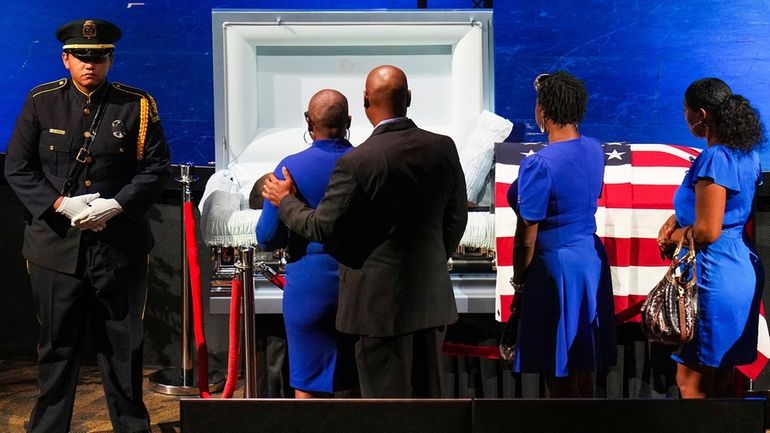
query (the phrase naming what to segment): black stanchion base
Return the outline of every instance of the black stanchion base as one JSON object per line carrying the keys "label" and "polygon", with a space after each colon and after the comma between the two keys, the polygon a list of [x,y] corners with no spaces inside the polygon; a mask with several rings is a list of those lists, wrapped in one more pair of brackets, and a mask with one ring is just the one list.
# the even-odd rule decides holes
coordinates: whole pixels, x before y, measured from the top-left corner
{"label": "black stanchion base", "polygon": [[[148,378],[151,385],[151,389],[157,393],[180,396],[190,396],[199,394],[197,370],[185,370],[178,368],[168,368],[151,373]],[[209,372],[209,392],[215,392],[219,391],[224,387],[225,379],[221,373],[217,372]]]}

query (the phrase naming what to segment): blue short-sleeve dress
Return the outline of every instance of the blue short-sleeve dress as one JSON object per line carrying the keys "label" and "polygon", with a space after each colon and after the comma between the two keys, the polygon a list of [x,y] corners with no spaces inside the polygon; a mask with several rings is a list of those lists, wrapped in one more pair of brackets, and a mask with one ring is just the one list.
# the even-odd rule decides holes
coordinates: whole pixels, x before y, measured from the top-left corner
{"label": "blue short-sleeve dress", "polygon": [[514,372],[537,372],[563,377],[578,371],[602,371],[615,364],[617,359],[612,286],[609,266],[604,246],[596,235],[595,216],[603,182],[605,156],[600,142],[588,137],[582,137],[572,140],[552,143],[535,154],[527,157],[520,166],[519,176],[508,191],[508,201],[520,217],[530,222],[539,222],[533,260],[525,281],[517,340],[517,350]]}
{"label": "blue short-sleeve dress", "polygon": [[699,250],[696,255],[699,308],[698,323],[694,339],[680,348],[672,357],[679,363],[693,363],[713,367],[741,365],[751,363],[756,357],[758,329],[758,312],[764,281],[763,269],[758,255],[746,237],[744,227],[751,215],[753,201],[757,186],[761,180],[761,170],[758,153],[754,151],[746,152],[718,144],[707,148],[694,160],[681,185],[674,195],[674,205],[677,221],[680,226],[692,225],[695,220],[695,186],[699,180],[709,180],[726,189],[726,201],[721,233],[717,241]]}
{"label": "blue short-sleeve dress", "polygon": [[[323,244],[308,241],[290,232],[278,217],[278,209],[266,200],[256,230],[259,244],[265,251],[286,246],[289,254],[286,269],[286,284],[284,288],[282,307],[287,336],[290,384],[294,388],[304,391],[329,393],[350,388],[357,384],[353,340],[335,329],[338,292],[338,262],[325,251]],[[274,174],[283,180],[281,167],[288,167],[298,191],[297,196],[311,207],[316,207],[323,196],[337,159],[353,148],[345,139],[315,140],[308,149],[284,159],[276,168]]]}

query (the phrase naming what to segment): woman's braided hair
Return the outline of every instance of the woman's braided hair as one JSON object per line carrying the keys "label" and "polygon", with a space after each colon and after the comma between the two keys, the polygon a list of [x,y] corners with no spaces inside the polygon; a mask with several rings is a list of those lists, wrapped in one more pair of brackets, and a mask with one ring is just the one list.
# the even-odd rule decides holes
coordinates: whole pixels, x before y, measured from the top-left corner
{"label": "woman's braided hair", "polygon": [[543,111],[544,117],[560,125],[577,124],[583,119],[587,106],[588,94],[584,82],[564,71],[560,71],[544,76],[536,82],[537,94],[537,101]]}

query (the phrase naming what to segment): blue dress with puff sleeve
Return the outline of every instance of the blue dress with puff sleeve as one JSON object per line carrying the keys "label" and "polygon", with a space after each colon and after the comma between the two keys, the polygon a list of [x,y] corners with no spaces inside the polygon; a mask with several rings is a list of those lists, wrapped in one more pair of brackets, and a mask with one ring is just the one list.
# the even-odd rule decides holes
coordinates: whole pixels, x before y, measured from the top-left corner
{"label": "blue dress with puff sleeve", "polygon": [[[280,221],[276,207],[266,201],[256,229],[257,239],[261,248],[268,251],[285,246],[289,256],[286,268],[286,284],[284,288],[282,307],[287,336],[290,384],[293,388],[305,391],[329,393],[350,388],[357,384],[353,340],[335,329],[338,291],[338,262],[325,251],[323,244],[308,241],[293,233]],[[323,196],[337,159],[353,148],[346,139],[315,140],[308,149],[287,157],[279,163],[274,172],[278,178],[283,179],[281,167],[288,167],[297,188],[297,196],[311,207],[316,207]]]}
{"label": "blue dress with puff sleeve", "polygon": [[508,199],[515,212],[526,221],[538,223],[534,256],[525,280],[517,340],[517,352],[513,369],[517,372],[538,372],[562,378],[576,371],[602,371],[615,364],[617,356],[616,347],[613,297],[610,271],[604,246],[596,235],[595,213],[602,188],[605,156],[601,144],[594,139],[582,136],[576,139],[551,143],[537,153],[524,159],[519,170],[519,177],[508,190]]}
{"label": "blue dress with puff sleeve", "polygon": [[759,258],[746,236],[744,228],[752,213],[752,205],[757,186],[761,180],[761,169],[758,153],[754,151],[746,152],[718,144],[707,148],[694,160],[681,185],[674,195],[674,206],[678,224],[683,227],[695,223],[695,186],[699,180],[709,180],[726,189],[726,202],[721,234],[716,241],[696,252],[696,270],[698,286],[699,314],[695,337],[690,342],[685,344],[672,357],[679,363],[693,363],[713,367],[741,365],[751,363],[757,356],[758,316],[764,281],[763,268]]}

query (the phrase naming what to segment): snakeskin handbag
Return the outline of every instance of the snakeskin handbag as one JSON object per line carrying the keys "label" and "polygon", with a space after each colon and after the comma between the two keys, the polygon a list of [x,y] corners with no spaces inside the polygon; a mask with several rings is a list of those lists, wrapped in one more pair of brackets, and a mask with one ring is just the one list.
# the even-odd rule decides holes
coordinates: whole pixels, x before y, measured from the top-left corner
{"label": "snakeskin handbag", "polygon": [[697,324],[698,308],[698,291],[696,275],[696,259],[693,239],[689,238],[689,247],[687,253],[679,257],[683,242],[690,230],[689,226],[676,248],[670,265],[665,275],[655,287],[648,294],[641,307],[641,323],[643,331],[650,341],[674,345],[686,343],[694,337]]}

